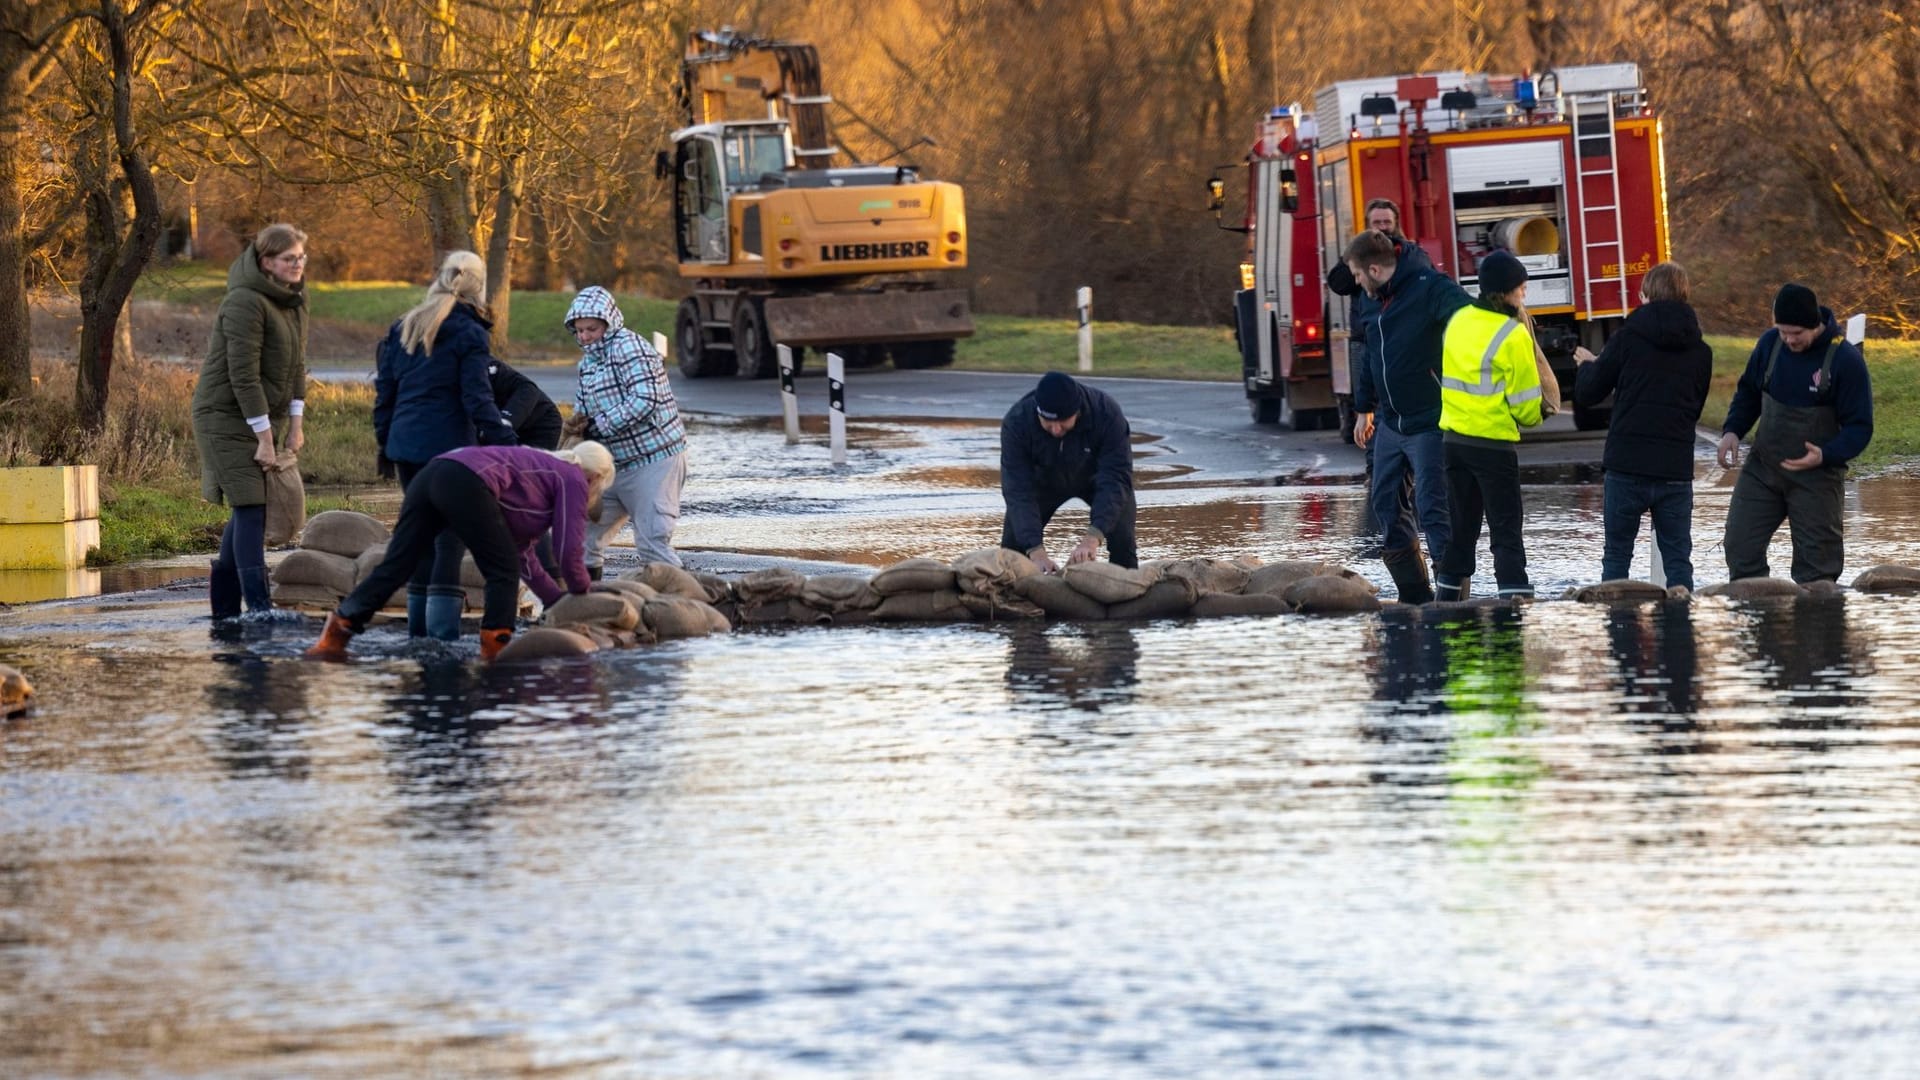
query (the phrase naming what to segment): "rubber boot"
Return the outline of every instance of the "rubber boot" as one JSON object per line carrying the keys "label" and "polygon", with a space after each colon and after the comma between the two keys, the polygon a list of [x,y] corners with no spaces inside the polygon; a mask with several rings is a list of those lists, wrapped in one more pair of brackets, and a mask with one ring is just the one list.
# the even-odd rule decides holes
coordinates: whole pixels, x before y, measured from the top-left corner
{"label": "rubber boot", "polygon": [[303,653],[304,658],[312,660],[343,661],[347,658],[347,647],[355,632],[344,618],[336,612],[328,615],[320,640]]}
{"label": "rubber boot", "polygon": [[1401,602],[1411,604],[1425,604],[1435,599],[1435,592],[1429,579],[1424,558],[1416,548],[1384,553],[1382,557],[1398,591],[1398,598]]}
{"label": "rubber boot", "polygon": [[213,560],[210,564],[209,597],[212,619],[216,621],[238,617],[242,611],[242,598],[239,578],[232,565]]}
{"label": "rubber boot", "polygon": [[273,609],[269,571],[265,566],[242,568],[237,573],[240,592],[249,613],[271,613]]}
{"label": "rubber boot", "polygon": [[411,587],[407,588],[407,623],[409,636],[413,638],[428,637],[428,592]]}
{"label": "rubber boot", "polygon": [[513,629],[481,629],[480,634],[480,658],[485,663],[492,663],[513,637]]}
{"label": "rubber boot", "polygon": [[1433,590],[1435,599],[1443,602],[1460,601],[1470,598],[1470,587],[1471,577],[1462,579],[1458,584],[1447,584],[1444,579],[1436,579]]}
{"label": "rubber boot", "polygon": [[597,582],[603,580],[604,572],[604,567],[599,565],[586,567],[590,581]]}
{"label": "rubber boot", "polygon": [[464,590],[456,586],[431,586],[425,599],[424,620],[425,636],[443,641],[454,641],[459,638],[466,597]]}

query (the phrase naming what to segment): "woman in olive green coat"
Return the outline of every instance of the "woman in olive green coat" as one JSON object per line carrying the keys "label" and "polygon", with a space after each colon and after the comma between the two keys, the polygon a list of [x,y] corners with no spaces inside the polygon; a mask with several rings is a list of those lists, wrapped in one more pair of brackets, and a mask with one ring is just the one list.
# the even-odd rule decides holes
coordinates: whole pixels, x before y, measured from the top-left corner
{"label": "woman in olive green coat", "polygon": [[193,427],[202,465],[202,493],[210,502],[226,502],[232,509],[212,571],[208,595],[215,620],[240,615],[243,598],[247,611],[271,610],[270,588],[264,559],[265,469],[276,461],[274,424],[285,427],[285,448],[296,453],[304,443],[303,420],[307,318],[303,288],[306,235],[290,224],[273,224],[262,230],[229,269],[228,290],[220,307],[193,398]]}

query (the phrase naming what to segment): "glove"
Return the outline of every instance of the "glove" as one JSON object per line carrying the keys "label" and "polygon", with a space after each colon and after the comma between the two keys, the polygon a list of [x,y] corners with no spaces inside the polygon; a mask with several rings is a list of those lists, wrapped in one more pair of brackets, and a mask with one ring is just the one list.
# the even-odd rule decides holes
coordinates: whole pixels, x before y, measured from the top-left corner
{"label": "glove", "polygon": [[376,467],[377,475],[381,480],[397,480],[397,469],[394,462],[382,452],[378,454]]}

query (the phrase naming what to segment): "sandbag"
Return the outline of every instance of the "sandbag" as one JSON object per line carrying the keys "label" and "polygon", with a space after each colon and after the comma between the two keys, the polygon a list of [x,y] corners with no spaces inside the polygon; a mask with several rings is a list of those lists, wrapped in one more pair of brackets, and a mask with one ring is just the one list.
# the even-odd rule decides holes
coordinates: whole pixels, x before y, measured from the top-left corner
{"label": "sandbag", "polygon": [[[806,577],[794,570],[782,568],[769,568],[747,574],[733,585],[733,593],[742,605],[758,605],[798,598],[806,584]],[[704,587],[701,598],[705,599]]]}
{"label": "sandbag", "polygon": [[847,574],[828,574],[808,577],[799,597],[806,605],[835,615],[854,610],[870,610],[879,606],[882,598],[872,587],[870,579],[864,576]]}
{"label": "sandbag", "polygon": [[714,574],[692,571],[692,575],[702,586],[706,593],[706,602],[716,606],[735,599],[731,582],[727,579]]}
{"label": "sandbag", "polygon": [[1860,573],[1853,581],[1851,587],[1856,591],[1876,593],[1920,591],[1920,568],[1888,564],[1873,567]]}
{"label": "sandbag", "polygon": [[[1241,591],[1246,594],[1263,593],[1282,596],[1286,588],[1297,581],[1316,576],[1331,576],[1354,580],[1365,581],[1359,574],[1337,564],[1310,560],[1289,560],[1263,565],[1251,571],[1247,582]],[[1371,591],[1378,591],[1369,584]]]}
{"label": "sandbag", "polygon": [[1192,582],[1198,596],[1242,593],[1249,581],[1252,574],[1260,564],[1249,556],[1230,560],[1207,558],[1189,558],[1151,565],[1159,569],[1163,578],[1179,578]]}
{"label": "sandbag", "polygon": [[484,589],[486,581],[484,576],[471,552],[465,552],[461,561],[459,583],[464,589]]}
{"label": "sandbag", "polygon": [[1157,571],[1142,569],[1129,569],[1106,562],[1090,561],[1069,566],[1060,574],[1066,582],[1084,595],[1109,606],[1140,598],[1159,579]]}
{"label": "sandbag", "polygon": [[1699,590],[1698,595],[1703,597],[1722,596],[1737,600],[1751,600],[1786,597],[1797,597],[1805,595],[1806,589],[1790,580],[1767,577],[1753,577],[1708,586]]}
{"label": "sandbag", "polygon": [[602,650],[623,650],[654,643],[653,635],[642,626],[635,629],[620,629],[596,623],[569,624],[566,630],[586,637]]}
{"label": "sandbag", "polygon": [[33,705],[34,689],[21,671],[8,665],[0,664],[0,717],[11,717],[22,714]]}
{"label": "sandbag", "polygon": [[1117,620],[1126,619],[1150,619],[1184,617],[1190,613],[1198,593],[1192,580],[1181,577],[1164,578],[1155,583],[1136,599],[1111,605],[1108,610],[1109,618]]}
{"label": "sandbag", "polygon": [[597,651],[598,647],[588,636],[570,630],[546,627],[532,629],[515,635],[494,659],[496,664],[524,663],[560,657],[575,657],[589,655]]}
{"label": "sandbag", "polygon": [[1048,615],[1057,618],[1087,621],[1103,620],[1109,616],[1107,606],[1079,592],[1058,575],[1036,575],[1018,580],[1014,586],[1015,592],[1021,597],[1037,605]]}
{"label": "sandbag", "polygon": [[276,606],[291,607],[323,607],[330,610],[338,606],[344,596],[324,586],[308,584],[275,584],[271,592],[271,600]]}
{"label": "sandbag", "polygon": [[886,596],[873,613],[875,621],[972,621],[972,612],[961,602],[958,589],[948,588],[939,590],[894,593]]}
{"label": "sandbag", "polygon": [[620,595],[636,606],[659,596],[656,590],[640,582],[617,579],[592,582],[588,591]]}
{"label": "sandbag", "polygon": [[271,572],[271,580],[276,584],[321,586],[341,597],[351,592],[356,582],[356,564],[354,558],[318,550],[299,549],[287,554]]}
{"label": "sandbag", "polygon": [[352,559],[374,544],[384,543],[390,539],[390,531],[377,520],[365,514],[343,510],[329,510],[316,515],[308,520],[302,533],[302,549],[326,552]]}
{"label": "sandbag", "polygon": [[1628,579],[1615,579],[1592,585],[1582,586],[1572,590],[1570,599],[1585,603],[1629,603],[1649,601],[1662,601],[1668,598],[1668,589],[1648,582]]}
{"label": "sandbag", "polygon": [[1805,594],[1809,597],[1835,597],[1843,595],[1844,589],[1835,581],[1821,579],[1803,584]]}
{"label": "sandbag", "polygon": [[1341,576],[1312,576],[1293,582],[1282,594],[1282,599],[1298,611],[1306,613],[1339,613],[1377,611],[1380,606],[1376,597],[1364,582]]}
{"label": "sandbag", "polygon": [[1031,602],[1011,593],[999,598],[962,592],[957,594],[961,603],[975,619],[986,621],[1010,621],[1028,619],[1042,619],[1046,617],[1045,611]]}
{"label": "sandbag", "polygon": [[706,601],[708,596],[707,588],[687,570],[665,563],[651,562],[620,575],[620,579],[640,582],[651,587],[662,594]]}
{"label": "sandbag", "polygon": [[952,564],[958,589],[963,593],[979,597],[996,598],[1009,595],[1014,582],[1039,573],[1038,569],[1027,556],[1017,551],[997,546],[970,552],[954,560]]}
{"label": "sandbag", "polygon": [[570,594],[562,597],[546,610],[545,621],[550,626],[563,626],[574,623],[599,623],[618,629],[631,629],[640,623],[639,614],[625,597],[612,593],[589,592],[584,594]]}
{"label": "sandbag", "polygon": [[874,621],[874,609],[857,609],[838,613],[828,616],[833,626],[850,626],[863,625]]}
{"label": "sandbag", "polygon": [[370,546],[354,559],[356,585],[367,578],[384,561],[388,545],[382,543]]}
{"label": "sandbag", "polygon": [[732,621],[715,606],[710,604],[702,604],[707,620],[709,629],[712,633],[729,634],[733,629]]}
{"label": "sandbag", "polygon": [[265,491],[265,512],[264,545],[270,548],[289,544],[299,535],[306,522],[306,505],[303,481],[299,471],[297,454],[281,449],[276,455],[275,467],[263,471]]}
{"label": "sandbag", "polygon": [[884,597],[902,593],[922,593],[957,590],[956,574],[950,566],[937,560],[926,558],[910,558],[883,569],[872,577],[871,585],[875,592]]}
{"label": "sandbag", "polygon": [[1292,607],[1281,597],[1265,593],[1243,594],[1211,593],[1200,595],[1193,605],[1191,614],[1197,617],[1254,616],[1271,616],[1292,612]]}
{"label": "sandbag", "polygon": [[713,610],[702,601],[679,595],[666,595],[654,600],[646,602],[641,613],[646,625],[660,641],[706,636],[714,630],[707,611]]}
{"label": "sandbag", "polygon": [[831,622],[833,617],[827,612],[811,606],[799,600],[776,600],[768,603],[739,607],[738,614],[741,622],[753,625],[780,625],[784,624],[821,625]]}

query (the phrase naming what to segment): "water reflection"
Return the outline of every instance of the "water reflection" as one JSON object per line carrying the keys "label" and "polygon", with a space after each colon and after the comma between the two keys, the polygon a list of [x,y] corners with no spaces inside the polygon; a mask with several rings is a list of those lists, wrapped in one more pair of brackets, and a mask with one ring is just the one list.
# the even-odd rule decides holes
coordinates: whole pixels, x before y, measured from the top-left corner
{"label": "water reflection", "polygon": [[1018,702],[1049,709],[1063,706],[1094,713],[1133,701],[1140,653],[1135,627],[1123,624],[1098,623],[1053,625],[1037,622],[1012,624],[1008,630],[1006,682]]}
{"label": "water reflection", "polygon": [[212,658],[217,673],[205,683],[205,699],[212,718],[211,757],[236,777],[274,777],[291,780],[308,779],[312,766],[307,725],[308,705],[305,681],[310,672],[302,666],[272,662],[252,653],[216,653]]}
{"label": "water reflection", "polygon": [[[1640,730],[1669,734],[1696,733],[1697,684],[1698,680],[1696,633],[1690,604],[1613,606],[1606,613],[1606,629],[1609,651],[1618,669],[1616,708],[1623,716],[1633,719]],[[1699,741],[1669,740],[1657,744],[1658,753],[1693,753],[1705,748]]]}

